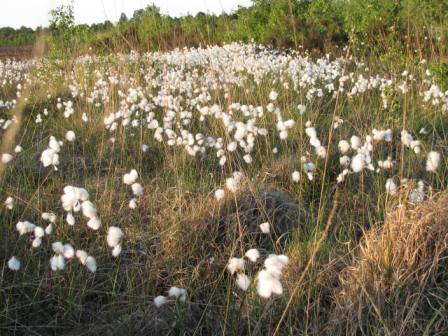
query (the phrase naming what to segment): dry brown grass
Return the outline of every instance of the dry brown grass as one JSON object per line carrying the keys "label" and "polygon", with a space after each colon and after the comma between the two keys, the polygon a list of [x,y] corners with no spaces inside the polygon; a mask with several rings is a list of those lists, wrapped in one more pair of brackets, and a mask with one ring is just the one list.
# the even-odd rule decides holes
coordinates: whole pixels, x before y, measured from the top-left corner
{"label": "dry brown grass", "polygon": [[[339,276],[339,284],[335,294],[336,309],[332,320],[340,331],[349,334],[419,335],[426,334],[448,334],[448,316],[446,310],[448,287],[447,261],[448,255],[448,192],[442,192],[419,205],[403,204],[387,215],[383,226],[371,229],[365,236],[352,263],[345,267]],[[376,325],[379,330],[372,330],[371,325]]]}

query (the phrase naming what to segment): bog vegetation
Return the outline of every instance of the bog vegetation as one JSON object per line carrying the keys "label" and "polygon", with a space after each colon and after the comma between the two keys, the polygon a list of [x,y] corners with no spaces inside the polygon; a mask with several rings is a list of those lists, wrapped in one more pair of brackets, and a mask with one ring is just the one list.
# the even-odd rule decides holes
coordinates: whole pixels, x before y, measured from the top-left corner
{"label": "bog vegetation", "polygon": [[122,17],[119,23],[86,27],[74,25],[72,6],[54,9],[50,27],[36,39],[35,57],[28,60],[0,60],[0,303],[0,335],[46,335],[50,334],[127,335],[173,334],[186,335],[440,335],[448,333],[448,284],[447,129],[448,97],[446,57],[446,3],[438,1],[258,1],[229,15],[211,16],[201,14],[174,19],[160,14],[155,6],[136,12],[132,19]]}

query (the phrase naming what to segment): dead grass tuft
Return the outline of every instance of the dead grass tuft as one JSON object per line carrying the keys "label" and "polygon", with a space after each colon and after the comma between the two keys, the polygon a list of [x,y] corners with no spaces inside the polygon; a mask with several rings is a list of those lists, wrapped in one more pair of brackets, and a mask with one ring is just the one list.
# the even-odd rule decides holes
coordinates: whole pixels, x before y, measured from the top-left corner
{"label": "dead grass tuft", "polygon": [[369,334],[379,332],[370,330],[366,326],[378,325],[380,334],[395,335],[421,335],[426,332],[431,334],[435,331],[443,334],[448,332],[448,316],[446,309],[448,299],[448,275],[447,271],[448,245],[448,192],[443,192],[416,206],[408,204],[399,206],[387,215],[383,226],[371,229],[365,236],[358,250],[358,254],[350,265],[346,266],[339,276],[339,286],[335,294],[336,309],[333,318],[334,323],[348,334]]}

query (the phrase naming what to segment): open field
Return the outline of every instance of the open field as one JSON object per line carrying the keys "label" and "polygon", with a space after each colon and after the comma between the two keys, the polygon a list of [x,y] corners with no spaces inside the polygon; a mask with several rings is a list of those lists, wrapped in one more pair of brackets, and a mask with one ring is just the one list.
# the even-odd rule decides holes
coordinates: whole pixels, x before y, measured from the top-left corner
{"label": "open field", "polygon": [[281,52],[258,45],[234,44],[160,52],[80,56],[67,62],[48,58],[26,61],[0,61],[0,106],[2,149],[0,192],[0,335],[147,335],[151,334],[296,335],[440,335],[448,333],[447,303],[448,293],[447,140],[448,97],[433,70],[433,64],[424,59],[391,68],[378,60],[356,58],[348,47],[338,56],[312,57],[305,52]]}

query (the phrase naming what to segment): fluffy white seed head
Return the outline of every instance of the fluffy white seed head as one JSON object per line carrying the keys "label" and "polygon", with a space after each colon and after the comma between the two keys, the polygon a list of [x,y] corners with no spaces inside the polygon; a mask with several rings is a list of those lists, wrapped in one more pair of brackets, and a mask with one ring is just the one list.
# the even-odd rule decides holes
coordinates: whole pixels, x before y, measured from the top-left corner
{"label": "fluffy white seed head", "polygon": [[276,294],[281,295],[283,291],[282,285],[280,281],[270,273],[267,270],[263,270],[258,273],[257,278],[257,291],[260,296],[264,298],[269,298],[272,294]]}
{"label": "fluffy white seed head", "polygon": [[265,222],[259,225],[260,229],[263,232],[261,233],[269,234],[270,230],[270,224],[267,222]]}
{"label": "fluffy white seed head", "polygon": [[37,238],[41,238],[45,236],[45,232],[43,228],[38,226],[37,225],[34,229],[34,236]]}
{"label": "fluffy white seed head", "polygon": [[14,207],[15,201],[13,197],[9,196],[8,196],[5,201],[4,204],[5,206],[8,210],[12,210]]}
{"label": "fluffy white seed head", "polygon": [[107,237],[107,242],[110,248],[111,247],[115,247],[120,244],[121,240],[124,235],[123,231],[119,228],[114,226],[110,226],[112,227],[109,227]]}
{"label": "fluffy white seed head", "polygon": [[83,201],[81,205],[82,212],[84,216],[91,219],[97,217],[97,210],[94,204],[90,201]]}
{"label": "fluffy white seed head", "polygon": [[76,135],[75,135],[74,131],[71,130],[67,132],[66,133],[65,137],[67,141],[72,142],[76,139]]}
{"label": "fluffy white seed head", "polygon": [[287,265],[289,261],[288,257],[284,255],[276,255],[272,254],[268,256],[264,262],[264,267],[265,265],[266,270],[275,276],[280,277],[283,267]]}
{"label": "fluffy white seed head", "polygon": [[230,273],[233,274],[240,271],[244,271],[245,266],[245,262],[243,258],[239,258],[233,257],[232,259],[231,257],[227,265],[227,268]]}
{"label": "fluffy white seed head", "polygon": [[54,252],[54,253],[59,254],[63,254],[64,252],[64,246],[61,241],[57,241],[53,243],[52,244],[52,248]]}
{"label": "fluffy white seed head", "polygon": [[85,265],[90,272],[95,273],[97,269],[97,264],[95,258],[91,256],[88,256],[85,261]]}
{"label": "fluffy white seed head", "polygon": [[132,191],[135,196],[139,197],[143,195],[144,190],[143,186],[139,183],[133,183],[131,187]]}
{"label": "fluffy white seed head", "polygon": [[299,171],[294,171],[292,174],[292,179],[294,182],[298,182],[300,181],[301,175]]}
{"label": "fluffy white seed head", "polygon": [[19,233],[19,235],[22,235],[33,232],[36,226],[34,224],[27,221],[20,221],[16,224],[16,228]]}
{"label": "fluffy white seed head", "polygon": [[251,283],[251,281],[249,277],[246,274],[242,273],[238,273],[236,279],[236,283],[237,285],[241,290],[246,291],[249,287]]}
{"label": "fluffy white seed head", "polygon": [[52,270],[55,271],[64,270],[65,266],[65,260],[63,255],[59,254],[54,256],[50,259],[50,265]]}
{"label": "fluffy white seed head", "polygon": [[360,148],[361,146],[361,139],[357,136],[352,136],[350,140],[351,145],[352,149],[356,150]]}
{"label": "fluffy white seed head", "polygon": [[73,226],[75,223],[75,218],[71,212],[68,212],[66,218],[67,223],[71,226]]}
{"label": "fluffy white seed head", "polygon": [[153,302],[156,307],[159,308],[167,302],[167,298],[165,296],[161,295],[160,295],[155,298],[154,298]]}
{"label": "fluffy white seed head", "polygon": [[225,198],[225,193],[224,189],[219,189],[215,191],[214,196],[215,198],[218,202]]}
{"label": "fluffy white seed head", "polygon": [[130,209],[136,209],[137,207],[137,200],[134,198],[132,198],[129,202],[128,206],[129,206]]}
{"label": "fluffy white seed head", "polygon": [[82,265],[85,265],[88,257],[87,251],[86,253],[84,250],[77,250],[76,252],[76,256]]}
{"label": "fluffy white seed head", "polygon": [[397,186],[392,178],[388,178],[385,185],[386,192],[392,196],[396,195],[397,193]]}
{"label": "fluffy white seed head", "polygon": [[42,219],[47,221],[51,223],[55,223],[57,219],[57,216],[53,213],[49,212],[45,212],[43,213],[42,213],[41,217]]}
{"label": "fluffy white seed head", "polygon": [[51,223],[47,225],[45,229],[45,234],[50,235],[53,231],[53,223],[52,225]]}
{"label": "fluffy white seed head", "polygon": [[1,157],[1,162],[4,164],[6,164],[10,162],[13,158],[13,156],[11,154],[7,153],[3,153]]}
{"label": "fluffy white seed head", "polygon": [[253,248],[246,251],[245,256],[246,257],[252,262],[256,262],[260,256],[258,249]]}
{"label": "fluffy white seed head", "polygon": [[362,171],[364,169],[365,165],[365,160],[364,155],[360,154],[358,154],[354,156],[351,161],[351,168],[353,172],[358,173]]}
{"label": "fluffy white seed head", "polygon": [[67,243],[63,245],[63,254],[64,258],[69,259],[73,258],[75,255],[75,251],[72,245]]}
{"label": "fluffy white seed head", "polygon": [[114,247],[113,246],[112,252],[112,256],[116,258],[117,257],[121,254],[122,250],[122,246],[123,245],[119,244]]}
{"label": "fluffy white seed head", "polygon": [[435,172],[438,168],[440,164],[441,158],[441,157],[440,153],[433,151],[432,151],[428,153],[427,157],[426,166],[426,170],[429,172]]}
{"label": "fluffy white seed head", "polygon": [[20,269],[21,265],[20,261],[14,256],[12,256],[8,261],[8,267],[10,270],[17,271]]}
{"label": "fluffy white seed head", "polygon": [[132,185],[137,180],[138,176],[137,170],[133,169],[128,173],[124,174],[123,179],[123,183],[128,185]]}
{"label": "fluffy white seed head", "polygon": [[339,141],[338,145],[339,151],[343,154],[347,153],[348,152],[350,148],[350,144],[346,140],[343,140]]}
{"label": "fluffy white seed head", "polygon": [[272,90],[269,95],[269,99],[272,101],[275,101],[277,99],[278,95],[278,93],[276,91]]}
{"label": "fluffy white seed head", "polygon": [[35,237],[32,242],[32,246],[33,248],[37,248],[41,246],[42,242],[42,238],[40,237]]}
{"label": "fluffy white seed head", "polygon": [[101,220],[97,217],[93,217],[87,222],[87,226],[93,230],[98,230],[100,228],[101,224]]}
{"label": "fluffy white seed head", "polygon": [[172,286],[168,291],[168,296],[173,298],[178,299],[181,301],[185,301],[187,296],[187,293],[185,289]]}

